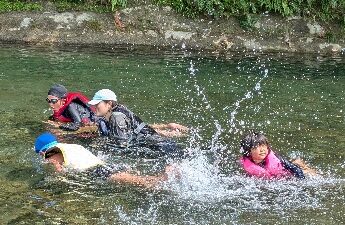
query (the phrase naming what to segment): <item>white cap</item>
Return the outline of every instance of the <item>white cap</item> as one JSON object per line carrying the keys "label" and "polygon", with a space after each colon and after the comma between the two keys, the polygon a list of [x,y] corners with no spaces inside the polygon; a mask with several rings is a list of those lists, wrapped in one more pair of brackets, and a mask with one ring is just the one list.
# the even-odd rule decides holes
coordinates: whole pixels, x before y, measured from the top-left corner
{"label": "white cap", "polygon": [[97,91],[94,96],[92,100],[87,103],[91,105],[96,105],[100,102],[104,100],[108,100],[117,101],[117,97],[114,92],[108,89],[104,89]]}

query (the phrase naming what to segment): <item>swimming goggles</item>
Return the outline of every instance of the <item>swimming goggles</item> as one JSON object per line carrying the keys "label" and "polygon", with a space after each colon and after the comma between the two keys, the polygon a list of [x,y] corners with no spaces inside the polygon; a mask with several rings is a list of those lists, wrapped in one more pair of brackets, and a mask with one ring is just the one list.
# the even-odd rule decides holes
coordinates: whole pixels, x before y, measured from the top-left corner
{"label": "swimming goggles", "polygon": [[50,103],[55,104],[60,100],[58,99],[50,99],[46,98],[46,100],[50,105]]}

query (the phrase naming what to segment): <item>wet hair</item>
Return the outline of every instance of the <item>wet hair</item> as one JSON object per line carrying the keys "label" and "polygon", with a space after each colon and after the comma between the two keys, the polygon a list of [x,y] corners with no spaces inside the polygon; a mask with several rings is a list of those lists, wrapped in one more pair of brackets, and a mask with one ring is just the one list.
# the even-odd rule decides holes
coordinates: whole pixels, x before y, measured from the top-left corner
{"label": "wet hair", "polygon": [[242,139],[240,144],[243,155],[249,156],[251,150],[256,147],[260,145],[265,145],[269,146],[269,143],[267,139],[264,134],[257,132],[254,131],[249,133]]}

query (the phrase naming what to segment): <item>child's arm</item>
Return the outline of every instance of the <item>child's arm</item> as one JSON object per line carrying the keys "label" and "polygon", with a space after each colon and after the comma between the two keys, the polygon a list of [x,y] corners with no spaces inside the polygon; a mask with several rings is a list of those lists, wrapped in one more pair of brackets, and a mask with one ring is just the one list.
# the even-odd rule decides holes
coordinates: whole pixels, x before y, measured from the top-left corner
{"label": "child's arm", "polygon": [[150,126],[154,129],[155,129],[157,133],[163,136],[168,137],[180,137],[186,135],[186,134],[189,130],[189,128],[179,124],[175,123],[169,123],[167,124],[151,124]]}
{"label": "child's arm", "polygon": [[318,175],[317,171],[314,169],[309,167],[304,161],[299,158],[292,160],[292,163],[300,167],[303,171],[305,175],[315,176]]}
{"label": "child's arm", "polygon": [[159,183],[164,181],[168,178],[166,173],[156,176],[148,176],[150,175],[143,176],[132,174],[128,172],[119,172],[121,173],[116,173],[110,176],[109,179],[112,181],[120,183],[136,185],[145,187],[149,188],[153,188],[159,184]]}
{"label": "child's arm", "polygon": [[181,171],[179,169],[177,165],[170,165],[166,166],[165,171],[161,174],[156,176],[152,176],[146,175],[143,176],[132,174],[128,172],[124,172],[116,173],[110,176],[109,178],[111,181],[120,183],[136,185],[141,186],[148,188],[153,188],[157,186],[160,183],[168,180],[168,176],[172,176],[176,178],[176,179],[180,179],[181,175]]}
{"label": "child's arm", "polygon": [[295,177],[303,179],[305,178],[305,176],[302,169],[298,166],[294,164],[289,161],[278,155],[277,156],[280,160],[286,170],[290,171]]}

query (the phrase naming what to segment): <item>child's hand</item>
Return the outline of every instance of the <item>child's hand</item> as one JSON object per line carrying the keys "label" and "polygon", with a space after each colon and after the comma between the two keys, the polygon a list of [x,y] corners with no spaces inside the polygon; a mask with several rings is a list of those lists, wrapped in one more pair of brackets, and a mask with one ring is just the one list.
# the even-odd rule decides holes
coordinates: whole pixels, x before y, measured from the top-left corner
{"label": "child's hand", "polygon": [[306,175],[314,176],[318,175],[318,174],[316,170],[309,167],[304,161],[299,158],[298,158],[294,160],[293,159],[292,163],[300,167]]}
{"label": "child's hand", "polygon": [[60,125],[60,123],[55,121],[49,120],[45,121],[42,121],[42,122],[51,126],[55,128],[58,128]]}
{"label": "child's hand", "polygon": [[171,176],[174,176],[175,179],[180,179],[181,177],[181,171],[178,169],[176,164],[172,165],[170,165],[166,166],[164,174],[166,177],[167,180],[169,175]]}

